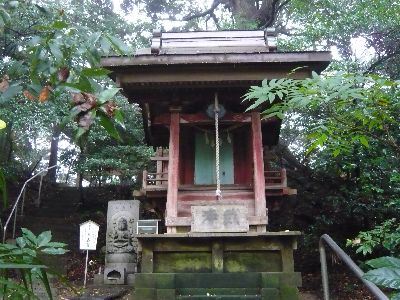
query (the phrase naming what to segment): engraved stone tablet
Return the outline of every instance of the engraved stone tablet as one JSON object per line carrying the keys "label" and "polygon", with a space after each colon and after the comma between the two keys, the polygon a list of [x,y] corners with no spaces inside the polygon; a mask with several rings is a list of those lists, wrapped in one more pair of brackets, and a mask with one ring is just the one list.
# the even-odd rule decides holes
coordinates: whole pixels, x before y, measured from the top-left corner
{"label": "engraved stone tablet", "polygon": [[247,218],[248,212],[247,206],[241,205],[213,205],[209,206],[191,206],[192,216],[191,232],[249,232],[249,223]]}
{"label": "engraved stone tablet", "polygon": [[105,261],[104,282],[106,284],[125,284],[128,274],[132,274],[136,271],[137,255],[137,250],[138,244],[137,240],[134,236],[136,232],[137,222],[139,218],[139,206],[140,202],[137,200],[115,200],[108,203],[107,220],[106,253]]}

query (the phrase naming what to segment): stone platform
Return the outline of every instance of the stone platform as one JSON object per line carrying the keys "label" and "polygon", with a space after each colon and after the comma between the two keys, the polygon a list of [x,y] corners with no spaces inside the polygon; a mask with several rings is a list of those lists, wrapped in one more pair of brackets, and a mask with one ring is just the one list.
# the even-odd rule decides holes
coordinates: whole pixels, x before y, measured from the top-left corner
{"label": "stone platform", "polygon": [[199,299],[253,299],[284,300],[298,300],[298,294],[297,287],[301,286],[301,273],[294,272],[293,251],[297,246],[297,238],[301,232],[265,232],[263,233],[197,233],[150,235],[141,235],[137,236],[140,243],[142,256],[140,269],[140,273],[136,274],[135,294],[138,299],[146,300]]}

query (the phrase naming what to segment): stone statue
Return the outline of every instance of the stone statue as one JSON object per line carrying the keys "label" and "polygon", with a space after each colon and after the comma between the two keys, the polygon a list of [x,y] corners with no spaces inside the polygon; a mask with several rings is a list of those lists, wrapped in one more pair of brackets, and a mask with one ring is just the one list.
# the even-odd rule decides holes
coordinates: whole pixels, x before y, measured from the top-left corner
{"label": "stone statue", "polygon": [[125,284],[128,280],[129,274],[136,272],[137,256],[137,251],[138,243],[135,237],[137,222],[139,218],[139,201],[135,200],[115,200],[108,203],[107,224],[107,235],[105,267],[104,278],[104,283],[109,284]]}
{"label": "stone statue", "polygon": [[[135,244],[133,241],[133,237],[134,232],[130,231],[128,227],[128,220],[124,217],[120,217],[115,221],[113,223],[113,228],[109,235],[110,244],[107,250],[108,253],[128,253],[136,250]],[[130,223],[135,222],[131,218]],[[129,227],[134,227],[133,225]]]}

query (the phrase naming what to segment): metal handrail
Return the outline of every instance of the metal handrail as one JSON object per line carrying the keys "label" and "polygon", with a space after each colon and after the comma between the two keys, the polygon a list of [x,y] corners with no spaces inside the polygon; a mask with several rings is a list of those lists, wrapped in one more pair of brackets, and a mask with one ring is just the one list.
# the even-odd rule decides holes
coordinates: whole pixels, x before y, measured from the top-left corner
{"label": "metal handrail", "polygon": [[57,167],[57,165],[54,165],[41,171],[31,177],[27,180],[25,182],[21,189],[21,190],[13,206],[9,216],[6,221],[3,228],[3,237],[2,242],[5,243],[7,227],[15,211],[14,227],[13,232],[13,239],[15,236],[15,230],[16,216],[16,212],[19,201],[28,183],[29,182],[41,174],[53,168]]}
{"label": "metal handrail", "polygon": [[373,283],[366,280],[362,277],[364,273],[354,262],[335,242],[329,235],[325,234],[320,237],[319,246],[320,257],[322,278],[323,292],[324,296],[324,300],[330,300],[329,294],[328,271],[326,259],[325,243],[329,246],[334,253],[339,257],[356,277],[361,280],[371,293],[379,300],[388,300],[389,298]]}

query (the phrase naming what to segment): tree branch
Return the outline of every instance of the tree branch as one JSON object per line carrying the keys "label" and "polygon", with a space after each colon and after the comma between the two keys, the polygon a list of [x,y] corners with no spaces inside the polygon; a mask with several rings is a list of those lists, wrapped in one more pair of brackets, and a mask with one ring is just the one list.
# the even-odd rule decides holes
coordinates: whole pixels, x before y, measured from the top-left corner
{"label": "tree branch", "polygon": [[267,15],[269,15],[269,18],[266,20],[265,21],[264,25],[259,28],[263,28],[271,27],[274,23],[276,19],[278,14],[283,8],[285,6],[290,2],[290,0],[286,0],[280,3],[280,0],[273,0],[271,6],[271,12]]}
{"label": "tree branch", "polygon": [[211,15],[212,18],[215,10],[222,2],[222,0],[214,0],[210,8],[202,12],[197,13],[192,15],[188,15],[182,18],[182,21],[189,21],[198,18],[203,17],[209,15]]}

